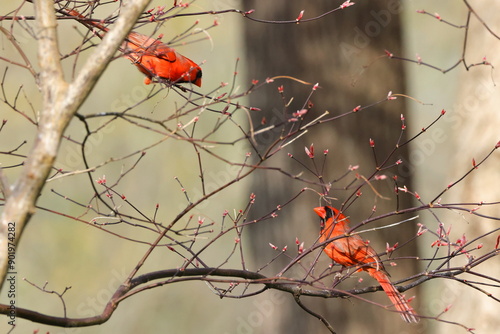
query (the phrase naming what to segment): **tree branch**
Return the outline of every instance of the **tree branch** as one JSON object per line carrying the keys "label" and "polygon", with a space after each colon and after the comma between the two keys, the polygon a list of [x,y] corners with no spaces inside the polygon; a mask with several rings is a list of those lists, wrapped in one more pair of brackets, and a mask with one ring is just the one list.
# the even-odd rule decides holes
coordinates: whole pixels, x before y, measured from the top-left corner
{"label": "tree branch", "polygon": [[[245,270],[213,268],[190,268],[183,270],[171,269],[152,272],[133,278],[128,286],[121,285],[113,295],[100,315],[86,318],[67,318],[50,316],[22,308],[16,308],[16,316],[38,323],[64,327],[84,327],[102,324],[110,318],[121,301],[139,292],[168,284],[194,280],[224,283],[261,284],[265,286],[260,292],[270,289],[275,289],[292,294],[296,299],[302,296],[329,298],[343,298],[382,290],[380,286],[372,286],[360,289],[353,289],[344,291],[333,289],[304,289],[303,286],[310,283],[296,280],[288,280],[282,277],[268,277],[262,274]],[[430,273],[422,273],[419,279],[405,286],[399,286],[398,290],[402,292],[435,278],[451,278],[466,271],[457,269],[451,272],[434,274]],[[9,314],[9,305],[0,304],[0,314]],[[164,278],[169,280],[150,284],[135,290],[135,288],[152,281]],[[230,280],[215,278],[217,277],[232,277]],[[247,295],[254,296],[254,292]],[[237,298],[247,297],[242,295]]]}
{"label": "tree branch", "polygon": [[34,0],[37,25],[38,54],[40,67],[39,82],[43,97],[43,104],[36,139],[20,176],[11,188],[10,195],[6,200],[0,223],[0,281],[3,287],[8,265],[8,231],[9,223],[15,225],[15,240],[13,244],[17,245],[23,232],[24,228],[35,210],[35,205],[55,160],[63,134],[74,114],[86,98],[118,48],[150,1],[146,0],[130,1],[123,5],[121,15],[117,20],[114,28],[110,30],[94,53],[85,64],[73,83],[65,82],[59,56],[59,49],[57,41],[57,26],[53,1],[49,0]]}

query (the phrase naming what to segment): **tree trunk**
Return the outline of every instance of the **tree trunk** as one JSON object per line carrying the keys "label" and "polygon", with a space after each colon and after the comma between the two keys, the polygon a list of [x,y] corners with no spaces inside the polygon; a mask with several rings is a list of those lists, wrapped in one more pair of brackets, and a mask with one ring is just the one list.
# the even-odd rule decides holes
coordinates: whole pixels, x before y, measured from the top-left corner
{"label": "tree trunk", "polygon": [[[460,75],[458,93],[454,109],[450,111],[452,134],[449,150],[455,152],[449,166],[451,181],[458,180],[472,165],[473,158],[478,162],[490,152],[500,140],[500,114],[497,109],[500,104],[499,84],[500,74],[488,66],[472,67],[469,71],[463,70]],[[463,284],[446,281],[439,288],[440,307],[452,305],[447,318],[458,319],[465,325],[476,329],[477,333],[497,333],[500,323],[498,302],[482,293]],[[489,160],[463,180],[447,199],[451,202],[465,203],[482,201],[489,202],[499,201],[498,186],[500,182],[499,166],[500,156],[498,149]],[[500,43],[473,15],[470,23],[466,57],[467,63],[479,63],[484,57],[496,67],[500,62]],[[453,239],[460,238],[463,230],[468,241],[492,231],[499,226],[498,220],[490,220],[467,214],[454,213],[452,223]],[[497,14],[500,9],[500,3],[475,1],[470,4],[494,33],[500,30]],[[498,232],[476,241],[484,247],[473,254],[476,258],[492,250],[497,242]],[[483,264],[476,270],[482,274],[496,279],[500,278],[500,268],[496,259],[496,265]],[[484,215],[500,217],[500,209],[498,205],[492,206],[483,205],[477,212]],[[479,285],[480,288],[498,297],[498,289]],[[460,278],[474,281],[485,281],[472,274]],[[445,332],[444,324],[438,323],[436,333]],[[456,265],[465,265],[467,259],[463,259]]]}
{"label": "tree trunk", "polygon": [[[245,22],[246,40],[250,79],[257,79],[261,82],[266,78],[281,75],[291,76],[321,86],[311,99],[314,105],[308,116],[311,120],[328,110],[331,117],[347,112],[359,105],[364,106],[384,99],[390,92],[405,93],[403,64],[384,57],[386,50],[401,55],[399,1],[356,2],[356,5],[311,22],[296,24],[269,24]],[[286,158],[289,152],[306,164],[310,162],[304,152],[304,147],[314,143],[317,153],[329,148],[327,169],[324,174],[327,180],[335,179],[346,172],[349,165],[359,165],[359,174],[367,176],[373,172],[376,165],[369,143],[370,137],[375,141],[378,160],[383,159],[396,145],[401,129],[401,114],[405,114],[405,103],[401,98],[379,104],[368,109],[314,128],[272,159],[270,163],[274,166],[278,165],[294,174],[304,171],[303,177],[314,178],[291,159]],[[260,263],[272,258],[268,242],[280,247],[294,245],[296,236],[309,247],[319,234],[319,221],[311,209],[319,204],[318,194],[307,192],[289,207],[284,208],[276,219],[263,222],[249,227],[251,244]],[[357,299],[335,299],[323,300],[309,298],[302,301],[313,310],[325,316],[339,333],[360,333],[367,332],[394,333],[412,331],[397,315]],[[284,106],[276,88],[283,84],[286,100],[294,97],[289,107],[290,112],[300,110],[312,88],[290,80],[276,79],[265,92],[251,95],[251,105],[266,108],[262,112],[254,114],[254,124],[259,124],[263,116],[270,123],[279,118]],[[410,174],[404,168],[388,170],[387,180],[374,184],[379,192],[392,200],[386,200],[376,196],[368,187],[363,188],[363,195],[346,211],[353,225],[370,216],[375,204],[379,214],[396,210],[393,175],[398,174],[400,184],[410,186]],[[253,183],[257,197],[254,215],[259,217],[299,192],[305,184],[269,171],[256,174]],[[272,20],[294,20],[304,9],[304,19],[316,16],[334,8],[337,4],[330,1],[303,2],[277,0],[273,1],[244,1],[245,10],[255,9],[254,17]],[[322,333],[327,331],[320,322],[300,309],[290,297],[290,302],[280,308],[279,314],[274,314],[262,332],[299,333]],[[395,228],[385,229],[365,235],[378,252],[384,250],[385,243],[402,243],[414,235],[414,230],[409,224]],[[416,263],[407,262],[389,269],[394,281],[416,272]],[[349,183],[342,181],[334,184],[330,195],[339,199],[333,203],[338,207],[352,193],[352,189],[346,191],[341,189]],[[382,292],[363,297],[388,306],[387,298]],[[283,257],[267,269],[277,272],[288,261]],[[416,245],[410,245],[397,255],[416,254]],[[409,196],[401,195],[399,207],[408,207],[411,203]],[[359,273],[355,277],[363,278],[366,284],[377,285],[366,275]],[[268,136],[256,140],[263,147],[273,139]],[[352,279],[338,288],[353,288],[357,283]],[[405,159],[406,151],[400,150],[392,160]],[[301,277],[299,269],[289,271],[286,276]],[[321,254],[320,264],[328,265],[329,259]],[[415,295],[415,290],[407,292],[407,297]],[[400,215],[392,221],[384,220],[384,224],[399,220]],[[318,187],[307,185],[320,191]]]}

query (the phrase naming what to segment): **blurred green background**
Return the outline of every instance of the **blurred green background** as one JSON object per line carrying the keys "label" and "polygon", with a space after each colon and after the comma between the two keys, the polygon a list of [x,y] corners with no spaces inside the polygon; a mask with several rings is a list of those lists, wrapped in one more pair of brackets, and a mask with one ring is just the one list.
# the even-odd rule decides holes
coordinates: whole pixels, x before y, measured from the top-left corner
{"label": "blurred green background", "polygon": [[[118,284],[124,280],[147,249],[145,245],[129,242],[84,224],[39,209],[27,227],[17,253],[18,274],[17,305],[46,314],[63,316],[61,302],[56,296],[41,292],[20,278],[25,278],[31,282],[59,292],[70,286],[64,297],[69,317],[85,317],[100,313]],[[270,327],[283,304],[292,302],[292,297],[275,292],[266,292],[261,298],[219,299],[204,282],[186,282],[145,291],[123,302],[107,323],[87,328],[66,329],[36,324],[18,318],[15,333],[52,333],[263,333]],[[148,216],[152,216],[159,203],[157,220],[167,223],[186,205],[186,199],[174,177],[178,177],[192,199],[200,198],[199,173],[195,152],[190,144],[169,138],[148,151],[137,167],[121,181],[117,190]],[[160,30],[166,41],[199,20],[195,29],[209,27],[215,19],[220,25],[197,36],[207,36],[211,38],[191,44],[176,46],[177,50],[198,63],[203,63],[203,87],[197,91],[208,92],[225,82],[232,84],[236,61],[240,57],[236,86],[239,91],[247,90],[253,77],[251,70],[247,68],[246,49],[243,36],[243,25],[248,23],[239,14],[224,14],[178,18],[166,23]],[[452,22],[464,23],[467,9],[455,1],[426,1],[403,1],[403,31],[405,55],[413,59],[417,53],[424,61],[446,68],[459,59],[462,48],[463,32],[415,12],[420,9],[438,12]],[[110,185],[134,164],[143,148],[160,141],[164,136],[119,120],[112,123],[90,139],[86,147],[90,166],[96,165],[111,157],[118,158],[134,153],[132,157],[107,164],[92,174],[95,180],[105,176]],[[415,133],[437,116],[437,110],[444,109],[454,111],[461,76],[465,71],[462,66],[446,74],[414,64],[406,64],[408,94],[427,104],[408,103]],[[153,86],[143,86],[143,76],[123,58],[112,62],[79,112],[84,115],[120,110],[143,99]],[[423,146],[418,140],[413,146],[416,184],[433,184],[437,187],[419,187],[422,198],[429,198],[449,182],[450,168],[436,168],[447,165],[458,152],[451,137],[443,145]],[[70,215],[82,215],[86,210],[49,191],[53,189],[75,201],[86,204],[92,196],[87,175],[81,174],[48,182],[37,205],[53,208]],[[243,180],[213,197],[199,211],[208,222],[220,223],[224,210],[231,212],[244,208],[252,191],[251,183]],[[28,143],[21,152],[27,153],[36,128],[22,116],[1,105],[1,119],[8,118],[8,124],[0,135],[2,150],[11,149],[27,139]],[[0,66],[1,72],[8,65],[8,81],[4,85],[7,96],[13,96],[21,85],[27,98],[19,98],[19,107],[29,109],[28,99],[36,116],[40,105],[39,93],[28,71],[2,62]],[[75,119],[66,132],[71,138],[62,144],[56,166],[68,171],[83,168],[78,145],[85,133],[82,123]],[[156,119],[163,119],[184,102],[173,91],[165,90],[146,103],[141,104],[132,112]],[[60,21],[60,42],[62,55],[76,47],[78,32],[85,31],[75,21]],[[154,251],[142,271],[177,267],[181,262],[164,248]],[[204,11],[237,8],[248,10],[242,2],[234,0],[200,1],[192,3],[190,11]],[[206,166],[207,187],[219,187],[233,171],[227,170],[226,164],[217,163]],[[219,145],[214,151],[235,162],[243,162],[248,148],[244,142],[234,145]],[[446,295],[436,302],[436,288],[429,288],[420,302],[428,312],[436,312],[444,306]],[[36,67],[36,43],[19,29],[20,36],[17,40]],[[234,234],[219,241],[220,248],[209,255],[215,260],[227,257],[234,242]],[[136,228],[117,226],[111,230],[132,237],[153,240],[154,235]],[[238,129],[229,124],[209,139],[224,141],[238,136]],[[218,115],[203,112],[199,132],[209,131],[218,119]],[[16,52],[2,36],[2,57],[18,59]],[[448,133],[457,133],[454,122],[442,122],[439,128]],[[66,79],[70,81],[74,57],[65,61]],[[3,1],[2,14],[19,5],[17,1]],[[2,165],[20,163],[23,159],[2,156]],[[97,117],[89,123],[94,128],[104,123],[105,119]],[[19,169],[11,169],[6,174],[11,181],[16,178]],[[177,121],[187,123],[193,115],[167,123],[172,129]],[[443,332],[438,328],[432,329],[419,327],[419,333]],[[5,321],[0,321],[0,333],[10,330]],[[23,6],[23,15],[30,15],[31,3]],[[76,70],[91,52],[81,54]],[[133,212],[132,208],[117,200],[125,211]],[[237,122],[246,123],[242,114],[235,117]],[[155,0],[148,8],[166,4]],[[86,212],[82,219],[97,218]],[[451,296],[449,302],[457,302],[459,296]],[[228,90],[223,88],[212,95],[216,96]],[[3,290],[1,302],[8,300]],[[238,256],[231,259],[237,266]],[[7,27],[10,22],[4,21],[2,26]],[[489,70],[480,69],[487,75]]]}

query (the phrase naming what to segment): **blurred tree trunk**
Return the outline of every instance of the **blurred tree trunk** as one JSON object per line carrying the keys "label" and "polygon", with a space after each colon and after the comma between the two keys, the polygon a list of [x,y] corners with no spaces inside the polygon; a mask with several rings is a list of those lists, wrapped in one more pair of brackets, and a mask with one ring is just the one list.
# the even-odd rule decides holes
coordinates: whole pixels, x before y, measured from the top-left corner
{"label": "blurred tree trunk", "polygon": [[[384,49],[401,55],[401,41],[399,15],[399,1],[378,0],[362,2],[313,22],[297,24],[266,24],[247,21],[245,25],[246,42],[250,79],[258,79],[261,83],[265,78],[281,75],[291,76],[314,84],[318,82],[321,87],[312,98],[314,105],[309,120],[328,110],[332,116],[384,99],[390,90],[396,93],[405,93],[405,78],[402,63],[384,58]],[[273,159],[272,163],[295,173],[303,169],[286,156],[287,152],[308,163],[303,147],[314,143],[317,153],[329,148],[328,180],[343,175],[349,165],[360,165],[359,173],[363,175],[373,172],[375,163],[368,140],[374,138],[379,161],[394,147],[400,134],[401,124],[400,115],[405,113],[405,101],[400,99],[380,104],[367,110],[315,128]],[[294,245],[295,236],[310,246],[319,233],[319,221],[311,209],[319,204],[317,194],[308,192],[281,212],[278,218],[251,226],[249,235],[256,259],[262,264],[272,257],[268,243],[272,242],[279,247]],[[338,299],[325,300],[305,298],[303,302],[314,311],[326,316],[338,333],[388,333],[411,332],[413,328],[404,323],[398,315],[355,299],[342,300]],[[294,20],[303,9],[305,18],[314,17],[340,4],[328,0],[310,2],[282,0],[268,1],[253,1],[243,1],[245,10],[255,9],[254,17],[272,20]],[[284,108],[276,87],[283,85],[287,99],[293,98],[289,111],[300,110],[311,88],[288,80],[277,79],[266,91],[251,95],[251,105],[267,108],[254,116],[254,124],[259,124],[263,116],[271,123]],[[271,172],[256,174],[253,183],[257,197],[254,215],[258,217],[290,198],[306,185]],[[327,330],[320,322],[300,309],[289,296],[290,302],[275,311],[259,333],[323,333]],[[395,210],[396,202],[377,198],[366,186],[359,201],[347,212],[354,224],[367,218],[376,204],[378,213]],[[392,244],[408,240],[416,232],[408,225],[394,229],[385,229],[367,236],[378,251],[382,251],[386,241]],[[388,180],[375,185],[381,193],[395,199],[391,174],[399,174],[400,184],[410,185],[410,175],[405,169],[388,171]],[[417,271],[415,263],[402,264],[389,270],[394,281]],[[347,182],[332,185],[340,189],[331,191],[331,195],[338,198],[338,207],[350,193],[341,189]],[[388,305],[388,299],[382,292],[363,297]],[[400,197],[400,208],[411,205],[411,199],[404,195]],[[417,253],[414,244],[398,255]],[[256,141],[265,147],[273,138],[263,137]],[[359,274],[368,285],[374,283],[367,275]],[[275,270],[288,261],[284,257],[282,262],[276,261]],[[406,157],[406,152],[401,151],[394,159]],[[416,290],[407,292],[407,296],[416,295]],[[322,255],[322,263],[328,264],[328,259]],[[418,309],[418,299],[412,303]],[[353,287],[351,282],[343,288]]]}
{"label": "blurred tree trunk", "polygon": [[[488,66],[480,66],[461,73],[455,107],[450,116],[455,121],[451,124],[454,131],[452,147],[447,149],[457,152],[448,167],[451,172],[450,180],[458,180],[471,166],[471,160],[480,161],[495,145],[500,139],[500,114],[497,109],[500,104],[499,84],[500,74]],[[439,294],[442,307],[453,305],[448,318],[460,319],[463,324],[475,328],[478,333],[497,333],[500,326],[498,302],[477,291],[453,282],[441,282]],[[498,149],[489,160],[461,182],[458,189],[454,190],[448,200],[452,202],[485,202],[498,201],[499,197],[498,185],[500,181],[499,167],[500,163],[500,155]],[[466,59],[468,63],[480,62],[483,56],[496,67],[500,64],[500,42],[472,15],[467,46]],[[458,218],[455,213],[454,229],[464,231],[468,241],[492,231],[499,226],[498,221],[484,219],[466,214],[460,214]],[[497,14],[500,10],[500,2],[491,2],[471,1],[470,3],[476,12],[492,31],[500,31],[500,25]],[[498,232],[477,241],[484,245],[484,250],[474,253],[475,258],[492,250],[495,244]],[[500,267],[497,260],[497,266],[485,264],[479,267],[481,274],[498,279],[500,275]],[[496,217],[500,216],[499,206],[482,206],[477,213]],[[494,290],[486,285],[480,287],[498,297],[498,289]],[[442,323],[436,324],[437,334],[446,330]],[[465,278],[480,282],[477,276],[471,275]],[[465,265],[465,259],[463,259],[458,265]]]}

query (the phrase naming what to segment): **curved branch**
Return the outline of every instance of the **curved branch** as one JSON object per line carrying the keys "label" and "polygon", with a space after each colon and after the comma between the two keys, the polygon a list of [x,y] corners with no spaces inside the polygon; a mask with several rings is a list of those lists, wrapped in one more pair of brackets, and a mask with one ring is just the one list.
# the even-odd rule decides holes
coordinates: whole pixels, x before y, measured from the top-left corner
{"label": "curved branch", "polygon": [[[157,271],[141,275],[131,280],[129,285],[121,285],[114,294],[101,314],[86,318],[69,318],[49,316],[23,308],[16,308],[16,316],[22,318],[42,324],[64,327],[83,327],[97,325],[104,323],[111,317],[120,302],[140,291],[182,281],[202,280],[227,283],[232,282],[251,284],[261,284],[265,286],[260,292],[270,289],[274,289],[289,293],[296,297],[305,296],[328,298],[343,298],[382,290],[380,286],[373,286],[360,289],[353,289],[345,291],[333,289],[324,290],[314,289],[304,289],[303,287],[307,282],[276,277],[268,277],[262,274],[245,270],[213,268],[190,268],[183,270],[173,269]],[[429,274],[421,274],[421,278],[407,285],[398,287],[398,291],[405,291],[434,278],[449,278],[465,272],[465,269],[447,273]],[[166,281],[159,282],[134,290],[138,286],[161,278],[170,278]],[[9,314],[9,305],[1,304],[0,309],[0,314]],[[209,277],[232,277],[232,280],[222,280]],[[240,281],[233,279],[240,277]],[[247,296],[256,295],[252,293]]]}
{"label": "curved branch", "polygon": [[13,246],[18,244],[26,224],[35,210],[35,204],[43,187],[56,158],[63,133],[76,111],[86,98],[118,48],[150,0],[131,1],[124,5],[120,16],[116,22],[116,27],[107,34],[92,57],[90,57],[73,83],[69,84],[64,80],[59,54],[57,39],[57,24],[54,9],[54,3],[50,0],[34,0],[37,23],[38,56],[40,65],[40,82],[43,98],[43,104],[35,142],[25,163],[21,174],[13,185],[9,196],[6,200],[0,223],[0,285],[4,282],[7,271],[8,259],[8,227],[14,224],[15,229]]}
{"label": "curved branch", "polygon": [[329,322],[321,315],[313,311],[304,305],[300,299],[300,295],[294,295],[295,300],[298,305],[305,311],[315,317],[322,322],[325,326],[332,334],[336,334],[335,330],[333,328]]}

